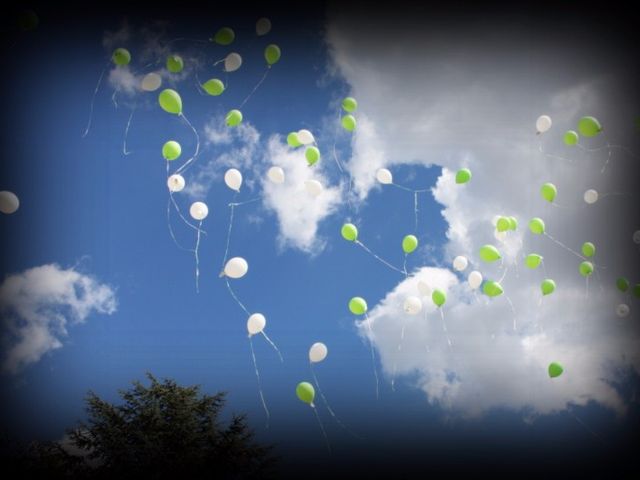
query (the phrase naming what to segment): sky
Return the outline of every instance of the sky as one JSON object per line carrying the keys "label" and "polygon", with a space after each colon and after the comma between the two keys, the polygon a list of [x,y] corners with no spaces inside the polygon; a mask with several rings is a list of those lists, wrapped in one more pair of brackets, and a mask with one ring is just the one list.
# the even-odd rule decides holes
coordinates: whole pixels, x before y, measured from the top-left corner
{"label": "sky", "polygon": [[[623,472],[635,465],[631,455],[638,415],[638,298],[614,288],[618,276],[639,284],[639,247],[631,240],[640,223],[636,208],[638,189],[638,62],[629,22],[618,8],[604,14],[561,7],[557,15],[529,11],[401,5],[394,11],[318,3],[299,13],[289,6],[199,11],[185,6],[161,10],[132,9],[116,5],[83,17],[76,11],[41,8],[39,29],[21,34],[4,25],[4,53],[12,66],[4,75],[5,102],[0,190],[14,191],[21,200],[18,212],[0,217],[5,237],[0,295],[2,319],[2,420],[8,435],[23,439],[59,439],[84,416],[83,400],[88,390],[117,402],[117,391],[148,373],[200,386],[207,392],[228,391],[228,412],[246,412],[259,440],[274,444],[288,469],[320,461],[329,474],[341,468],[392,472],[486,470],[522,471],[522,465],[548,472],[586,470],[605,460]],[[209,210],[199,244],[199,289],[194,255],[174,242],[193,250],[198,236],[172,210],[168,220],[167,163],[160,152],[167,139],[180,142],[183,156],[169,165],[172,173],[199,150],[185,176],[186,189],[173,195],[183,216],[195,200],[205,202]],[[243,256],[250,266],[246,276],[228,281],[244,307],[267,318],[265,331],[281,352],[283,361],[262,335],[252,337],[259,374],[257,381],[246,331],[247,316],[220,277],[230,230],[228,257]],[[294,396],[297,383],[312,380],[307,349],[320,340],[330,353],[314,370],[338,423],[317,395],[315,403],[331,449],[329,454],[313,411]],[[156,93],[139,89],[142,75],[154,71],[182,97],[184,119],[161,110]],[[419,295],[418,280],[448,293],[441,315],[427,296],[418,317],[403,313],[405,298]],[[561,139],[585,114],[599,118],[603,133],[569,148]],[[322,154],[318,165],[307,166],[303,149],[286,146],[288,132],[310,129]],[[468,287],[467,276],[472,269],[501,282],[506,294],[491,300]],[[587,282],[578,272],[580,247],[585,240],[596,244],[595,273]],[[358,100],[355,132],[340,128],[341,100],[349,94]],[[516,216],[519,229],[498,240],[492,222],[499,215]],[[340,228],[347,221],[358,226],[359,240],[379,258],[341,237]],[[208,41],[224,25],[234,29],[237,39],[227,48]],[[197,84],[218,77],[227,85],[220,97],[204,95]],[[226,169],[238,168],[245,178],[238,195],[223,183]],[[347,304],[354,295],[367,299],[369,320],[350,314]],[[503,254],[498,265],[480,261],[479,247],[493,243]],[[117,47],[128,48],[133,59],[128,67],[114,67],[109,58]],[[243,57],[241,69],[225,74],[219,61],[232,51]],[[281,61],[267,69],[262,50],[272,42],[282,49]],[[185,71],[172,75],[163,67],[169,53],[183,56]],[[523,266],[523,254],[543,254],[545,267],[531,271]],[[554,182],[559,193],[553,206],[538,194],[544,182]],[[534,236],[526,227],[531,217],[543,217],[548,236]],[[224,125],[225,113],[240,106],[244,122],[234,129]],[[417,235],[419,248],[405,257],[400,244],[407,234]],[[271,165],[285,169],[285,183],[276,185],[265,177]],[[538,286],[545,277],[555,279],[557,291],[543,299]],[[310,196],[303,185],[312,178],[325,185],[320,197]],[[255,22],[266,15],[273,27],[266,36],[256,36]],[[542,114],[552,117],[552,129],[536,135],[536,119]],[[474,173],[469,184],[455,184],[455,172],[464,166]],[[546,372],[550,361],[563,364],[564,375],[551,380]],[[375,181],[378,168],[390,169],[395,186]],[[456,273],[451,263],[460,254],[469,259],[467,270]],[[588,188],[600,192],[599,202],[588,206],[582,196]],[[619,319],[615,308],[628,304],[630,315]]]}

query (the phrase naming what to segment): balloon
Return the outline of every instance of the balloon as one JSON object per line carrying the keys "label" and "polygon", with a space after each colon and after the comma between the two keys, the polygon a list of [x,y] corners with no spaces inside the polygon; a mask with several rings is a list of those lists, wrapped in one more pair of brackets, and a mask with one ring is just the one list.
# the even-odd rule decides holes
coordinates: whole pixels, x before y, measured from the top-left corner
{"label": "balloon", "polygon": [[508,218],[510,225],[510,229],[515,231],[516,229],[517,231],[518,222],[516,218],[512,216],[508,217]]}
{"label": "balloon", "polygon": [[457,171],[455,180],[457,184],[464,184],[468,182],[472,178],[472,174],[470,170],[467,168],[463,168]]}
{"label": "balloon", "polygon": [[7,214],[13,214],[18,210],[19,206],[19,200],[17,196],[13,192],[7,191],[0,191],[0,212]]}
{"label": "balloon", "polygon": [[349,223],[342,225],[341,233],[344,239],[348,240],[349,241],[356,241],[357,239],[358,234],[358,230],[356,226],[350,223]]}
{"label": "balloon", "polygon": [[621,277],[616,280],[616,285],[618,289],[622,292],[627,292],[629,288],[630,284],[628,280],[623,277]]}
{"label": "balloon", "polygon": [[194,202],[190,208],[190,215],[196,220],[203,221],[208,215],[208,208],[206,204],[202,202]]}
{"label": "balloon", "polygon": [[228,260],[224,268],[224,274],[228,277],[235,279],[241,278],[247,273],[248,269],[248,263],[244,258],[240,257],[234,257]]}
{"label": "balloon", "polygon": [[309,146],[305,151],[305,157],[307,161],[309,166],[311,166],[315,164],[320,158],[320,152],[318,148],[314,146]]}
{"label": "balloon", "polygon": [[530,254],[525,257],[525,264],[528,268],[532,269],[536,269],[541,263],[543,259],[541,255],[533,253]]}
{"label": "balloon", "polygon": [[305,129],[302,129],[297,132],[297,137],[299,142],[303,145],[307,145],[312,144],[315,140],[313,135],[310,131]]}
{"label": "balloon", "polygon": [[426,297],[431,297],[432,293],[432,289],[429,284],[421,280],[417,282],[417,288],[420,294]]}
{"label": "balloon", "polygon": [[171,55],[167,58],[166,65],[167,70],[172,73],[178,73],[182,71],[184,67],[184,62],[182,58],[178,55],[173,54],[175,55]]}
{"label": "balloon", "polygon": [[342,102],[342,107],[345,111],[350,113],[354,112],[357,108],[357,101],[352,97],[346,97]]}
{"label": "balloon", "polygon": [[306,180],[305,183],[305,187],[307,191],[311,196],[316,197],[317,197],[323,192],[324,188],[322,184],[318,181],[313,179],[311,180]]}
{"label": "balloon", "polygon": [[185,180],[180,174],[174,174],[169,177],[167,181],[167,185],[170,191],[174,193],[179,192],[183,190],[185,186]]}
{"label": "balloon", "polygon": [[567,146],[573,146],[577,144],[579,139],[578,133],[572,130],[570,130],[565,133],[563,138],[564,142]]}
{"label": "balloon", "polygon": [[264,52],[264,56],[266,61],[269,66],[273,65],[278,62],[281,56],[281,51],[278,46],[274,44],[269,44],[266,48]]}
{"label": "balloon", "polygon": [[402,243],[402,248],[405,254],[408,254],[413,252],[418,246],[418,238],[413,235],[407,235],[403,238]]}
{"label": "balloon", "polygon": [[536,122],[536,129],[538,134],[544,133],[550,129],[552,125],[552,121],[550,117],[547,115],[543,115],[539,117],[538,118]]}
{"label": "balloon", "polygon": [[217,96],[221,95],[224,91],[225,87],[222,81],[216,78],[212,78],[205,82],[202,86],[206,93],[213,96]]}
{"label": "balloon", "polygon": [[634,295],[635,296],[639,298],[640,298],[640,284],[635,284],[632,291]]}
{"label": "balloon", "polygon": [[243,179],[241,172],[234,168],[232,168],[227,170],[224,176],[224,180],[226,185],[232,190],[239,192]]}
{"label": "balloon", "polygon": [[551,279],[545,279],[541,284],[541,290],[543,295],[545,296],[550,294],[554,292],[556,288],[556,286],[555,282]]}
{"label": "balloon", "polygon": [[552,203],[554,200],[557,194],[557,190],[554,184],[550,183],[546,183],[544,184],[543,184],[540,191],[542,198],[550,203]]}
{"label": "balloon", "polygon": [[560,376],[563,372],[563,368],[560,364],[556,362],[551,362],[548,368],[548,374],[550,378],[554,378]]}
{"label": "balloon", "polygon": [[597,202],[599,196],[597,191],[593,189],[590,189],[584,192],[584,201],[588,204],[593,204]]}
{"label": "balloon", "polygon": [[172,161],[178,158],[181,154],[181,147],[179,143],[175,141],[171,140],[165,143],[162,148],[162,154],[164,158],[168,161]]}
{"label": "balloon", "polygon": [[234,52],[229,54],[225,59],[224,64],[224,70],[227,72],[232,72],[238,70],[242,64],[242,58],[239,54]]}
{"label": "balloon", "polygon": [[216,43],[220,45],[225,46],[230,45],[234,41],[235,37],[235,33],[230,27],[224,27],[220,29],[216,33],[212,39]]}
{"label": "balloon", "polygon": [[125,66],[129,64],[131,60],[131,56],[129,51],[124,48],[117,48],[112,55],[112,62],[118,66]]}
{"label": "balloon", "polygon": [[480,287],[481,283],[482,285],[483,278],[482,274],[478,271],[472,271],[468,276],[468,282],[470,287],[474,290]]}
{"label": "balloon", "polygon": [[341,120],[342,127],[346,130],[350,132],[354,131],[356,127],[356,120],[354,116],[349,114],[344,116],[343,116]]}
{"label": "balloon", "polygon": [[581,250],[584,256],[588,257],[592,257],[595,253],[596,249],[595,245],[591,242],[584,242],[582,246]]}
{"label": "balloon", "polygon": [[376,179],[382,184],[392,184],[393,180],[392,174],[388,169],[384,168],[381,168],[377,170],[376,175]]}
{"label": "balloon", "polygon": [[535,234],[543,234],[545,231],[545,225],[543,220],[537,217],[534,218],[529,221],[529,227],[531,232]]}
{"label": "balloon", "polygon": [[225,120],[227,126],[232,127],[239,125],[242,121],[243,120],[243,116],[240,110],[234,109],[227,113]]}
{"label": "balloon", "polygon": [[511,222],[510,222],[508,217],[500,217],[497,222],[496,224],[496,228],[498,232],[506,232],[506,231],[511,229]]}
{"label": "balloon", "polygon": [[256,33],[258,36],[262,36],[268,34],[272,27],[271,21],[268,18],[264,18],[264,17],[259,19],[256,23]]}
{"label": "balloon", "polygon": [[296,132],[292,132],[288,134],[287,138],[287,142],[290,147],[295,148],[301,146],[302,144],[299,140]]}
{"label": "balloon", "polygon": [[250,336],[257,334],[262,332],[266,324],[266,320],[263,314],[257,313],[253,313],[255,314],[250,315],[247,321],[247,329]]}
{"label": "balloon", "polygon": [[582,276],[586,277],[590,276],[593,272],[594,271],[594,267],[592,263],[587,261],[583,261],[579,266],[579,271]]}
{"label": "balloon", "polygon": [[315,397],[315,391],[314,386],[307,382],[302,382],[297,385],[296,390],[296,394],[299,399],[303,402],[308,404],[313,407],[313,401]]}
{"label": "balloon", "polygon": [[453,268],[458,271],[463,271],[467,268],[468,264],[468,261],[466,257],[462,256],[458,256],[454,258],[453,263]]}
{"label": "balloon", "polygon": [[501,254],[495,246],[487,244],[488,245],[483,245],[480,249],[480,257],[483,261],[488,262],[492,262],[501,259]]}
{"label": "balloon", "polygon": [[403,308],[405,313],[411,315],[416,315],[420,313],[422,309],[422,302],[419,297],[414,296],[410,296],[405,299]]}
{"label": "balloon", "polygon": [[156,73],[147,73],[143,78],[141,82],[141,87],[143,91],[151,92],[157,90],[162,85],[162,80],[161,76]]}
{"label": "balloon", "polygon": [[309,353],[309,359],[311,363],[318,363],[324,360],[328,354],[328,350],[325,344],[320,342],[318,342],[313,344],[310,348]]}
{"label": "balloon", "polygon": [[639,244],[640,244],[640,230],[638,230],[634,232],[632,238],[634,243]]}
{"label": "balloon", "polygon": [[488,296],[492,298],[496,297],[500,295],[504,292],[503,288],[499,282],[493,281],[486,281],[483,286],[483,293]]}
{"label": "balloon", "polygon": [[578,122],[578,130],[580,134],[586,137],[594,137],[602,131],[602,128],[599,122],[596,118],[590,116],[586,116],[581,118]]}
{"label": "balloon", "polygon": [[353,297],[349,302],[348,307],[351,312],[355,315],[362,315],[366,313],[368,308],[366,301],[361,297]]}
{"label": "balloon", "polygon": [[432,300],[434,304],[438,307],[442,307],[446,301],[446,296],[445,292],[439,289],[434,289],[432,293]]}
{"label": "balloon", "polygon": [[276,184],[282,184],[285,180],[285,175],[284,171],[281,167],[275,166],[274,166],[269,169],[267,173],[268,179],[272,182]]}
{"label": "balloon", "polygon": [[39,18],[36,13],[32,10],[24,10],[19,13],[17,19],[17,23],[19,28],[23,31],[31,31],[35,30],[38,26],[39,22]]}
{"label": "balloon", "polygon": [[175,90],[171,89],[164,89],[159,95],[159,103],[162,109],[169,113],[176,114],[180,114],[182,111],[182,103],[180,95]]}
{"label": "balloon", "polygon": [[627,317],[630,313],[630,309],[628,305],[626,304],[619,304],[616,308],[616,315],[621,318]]}

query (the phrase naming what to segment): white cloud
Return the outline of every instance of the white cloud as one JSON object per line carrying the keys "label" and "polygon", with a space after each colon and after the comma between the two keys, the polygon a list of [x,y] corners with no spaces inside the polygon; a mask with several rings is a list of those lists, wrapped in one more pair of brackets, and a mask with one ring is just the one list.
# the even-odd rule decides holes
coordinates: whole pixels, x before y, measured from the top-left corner
{"label": "white cloud", "polygon": [[3,369],[11,373],[15,373],[30,364],[36,362],[49,351],[62,347],[62,339],[68,335],[67,326],[75,324],[83,323],[92,312],[111,314],[115,312],[117,305],[115,293],[111,287],[77,271],[73,268],[63,269],[54,263],[29,269],[21,273],[8,276],[0,286],[0,311],[4,323],[3,346]]}
{"label": "white cloud", "polygon": [[132,95],[139,91],[142,77],[134,75],[128,67],[116,67],[110,70],[108,80],[110,85],[116,90],[121,93],[125,93],[129,95]]}

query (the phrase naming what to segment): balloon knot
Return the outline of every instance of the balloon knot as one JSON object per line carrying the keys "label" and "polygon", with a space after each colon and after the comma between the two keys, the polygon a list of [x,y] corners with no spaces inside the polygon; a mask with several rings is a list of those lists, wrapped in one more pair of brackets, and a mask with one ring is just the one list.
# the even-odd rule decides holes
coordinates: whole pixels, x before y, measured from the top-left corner
{"label": "balloon knot", "polygon": [[226,277],[225,276],[225,274],[224,270],[220,272],[219,277],[220,278]]}

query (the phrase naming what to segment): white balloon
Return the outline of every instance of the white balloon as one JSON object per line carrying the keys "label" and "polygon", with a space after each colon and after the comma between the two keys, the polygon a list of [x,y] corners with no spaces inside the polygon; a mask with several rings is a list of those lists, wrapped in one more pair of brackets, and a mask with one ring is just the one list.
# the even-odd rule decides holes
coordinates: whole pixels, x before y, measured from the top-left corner
{"label": "white balloon", "polygon": [[313,344],[310,348],[309,353],[309,360],[313,363],[317,363],[323,361],[326,357],[328,353],[328,350],[325,344],[320,342],[318,342]]}
{"label": "white balloon", "polygon": [[253,313],[255,314],[250,315],[247,321],[247,329],[250,336],[257,334],[262,332],[266,324],[266,319],[263,314],[257,313]]}
{"label": "white balloon", "polygon": [[268,18],[263,18],[259,19],[256,23],[256,32],[258,36],[262,36],[268,34],[272,27],[271,22]]}
{"label": "white balloon", "polygon": [[147,73],[143,78],[141,82],[141,86],[142,90],[149,92],[155,91],[155,90],[159,89],[162,84],[162,80],[161,76],[156,73]]}
{"label": "white balloon", "polygon": [[173,174],[168,178],[167,183],[168,187],[171,192],[179,192],[184,189],[185,185],[185,181],[183,177],[178,174]]}
{"label": "white balloon", "polygon": [[199,220],[201,221],[205,219],[208,215],[208,208],[206,204],[202,202],[194,202],[190,208],[190,214],[195,220]]}
{"label": "white balloon", "polygon": [[590,189],[584,192],[584,201],[589,204],[593,204],[597,202],[599,196],[597,191],[593,189]]}
{"label": "white balloon", "polygon": [[18,210],[19,206],[19,200],[17,196],[13,192],[7,191],[0,191],[0,212],[7,214],[13,214]]}
{"label": "white balloon", "polygon": [[389,170],[384,168],[381,168],[377,170],[376,175],[376,179],[382,184],[392,184],[393,180],[392,174]]}
{"label": "white balloon", "polygon": [[278,184],[282,184],[285,180],[285,175],[284,171],[281,167],[275,166],[273,166],[268,170],[267,175],[268,179],[272,182]]}
{"label": "white balloon", "polygon": [[616,308],[616,313],[618,317],[623,318],[629,315],[630,311],[630,307],[626,304],[619,304]]}
{"label": "white balloon", "polygon": [[430,285],[429,285],[425,282],[421,280],[417,282],[417,288],[420,294],[426,297],[430,297],[432,294],[432,289]]}
{"label": "white balloon", "polygon": [[404,304],[404,310],[406,314],[412,315],[416,315],[420,313],[422,309],[422,302],[419,297],[414,296],[410,296],[405,299]]}
{"label": "white balloon", "polygon": [[475,290],[475,289],[479,288],[483,280],[483,278],[482,274],[478,271],[472,271],[468,276],[468,282],[471,288]]}
{"label": "white balloon", "polygon": [[468,264],[468,261],[466,257],[462,256],[458,256],[454,258],[453,263],[453,268],[458,271],[463,271],[467,268]]}
{"label": "white balloon", "polygon": [[309,130],[303,129],[297,132],[298,141],[302,144],[304,145],[308,145],[313,143],[314,141],[314,136]]}
{"label": "white balloon", "polygon": [[633,238],[634,243],[639,244],[640,244],[640,230],[636,230],[638,231],[635,231],[632,238]]}
{"label": "white balloon", "polygon": [[224,274],[231,278],[237,279],[243,277],[247,273],[248,269],[248,263],[244,258],[240,257],[235,257],[228,260],[224,268]]}
{"label": "white balloon", "polygon": [[552,121],[550,117],[546,115],[539,116],[536,122],[536,129],[538,133],[543,133],[547,131],[551,128],[552,124]]}
{"label": "white balloon", "polygon": [[492,218],[491,222],[494,227],[498,226],[497,225],[498,220],[503,216],[500,215],[496,215]]}
{"label": "white balloon", "polygon": [[313,180],[306,180],[305,183],[305,187],[308,193],[314,197],[317,197],[323,192],[324,188],[322,184],[319,181],[311,179]]}
{"label": "white balloon", "polygon": [[500,232],[496,230],[495,232],[494,230],[494,237],[501,242],[503,242],[505,241],[507,237],[507,233],[506,231]]}
{"label": "white balloon", "polygon": [[232,72],[238,70],[242,64],[242,58],[239,54],[234,52],[229,54],[225,59],[224,63],[224,67],[226,72]]}
{"label": "white balloon", "polygon": [[243,179],[241,172],[235,168],[231,168],[225,173],[224,180],[227,186],[231,189],[235,191],[239,191],[242,183]]}

